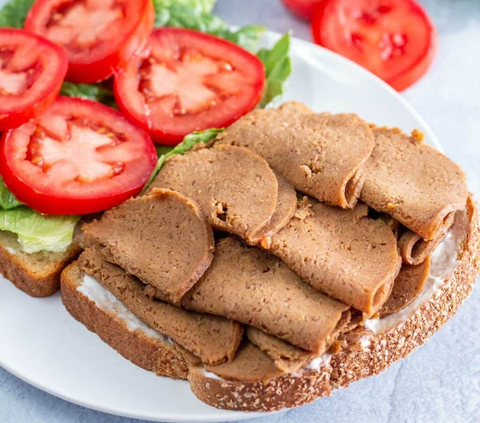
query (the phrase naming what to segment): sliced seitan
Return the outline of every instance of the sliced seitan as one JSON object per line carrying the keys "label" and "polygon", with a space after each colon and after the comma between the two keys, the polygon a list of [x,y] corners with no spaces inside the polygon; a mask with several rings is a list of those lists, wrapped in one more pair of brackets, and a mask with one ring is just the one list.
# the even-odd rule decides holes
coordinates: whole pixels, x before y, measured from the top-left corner
{"label": "sliced seitan", "polygon": [[149,195],[129,200],[118,207],[107,211],[100,220],[84,226],[84,231],[87,238],[104,246],[104,258],[121,267],[144,282],[153,285],[163,293],[162,299],[175,304],[179,304],[183,296],[198,280],[211,263],[213,257],[214,243],[212,230],[204,215],[195,203],[174,191],[155,189]]}
{"label": "sliced seitan", "polygon": [[211,266],[201,279],[184,298],[183,303],[186,308],[200,312],[221,315],[261,329],[306,350],[321,353],[334,340],[340,326],[347,325],[350,314],[349,307],[317,291],[304,282],[300,277],[279,260],[262,250],[244,245],[234,238],[223,238],[217,243],[215,256]]}
{"label": "sliced seitan", "polygon": [[268,223],[274,214],[278,193],[278,183],[276,177],[266,161],[246,148],[223,146],[213,148],[204,148],[181,155],[175,155],[168,159],[153,183],[151,189],[157,187],[175,190],[197,202],[214,228],[234,234],[248,240],[252,237]]}
{"label": "sliced seitan", "polygon": [[247,147],[267,160],[273,170],[280,174],[298,190],[324,202],[344,208],[352,208],[356,203],[363,185],[363,165],[371,154],[374,143],[372,132],[369,126],[356,115],[350,114],[331,115],[327,113],[314,114],[301,103],[285,103],[277,110],[256,110],[240,119],[217,137],[217,144]]}
{"label": "sliced seitan", "polygon": [[278,377],[285,373],[276,367],[274,361],[265,353],[248,341],[244,341],[240,346],[233,361],[216,365],[205,365],[205,370],[214,374],[226,380],[239,381],[245,383],[261,382],[266,383],[270,380]]}
{"label": "sliced seitan", "polygon": [[455,220],[455,213],[450,213],[444,221],[441,227],[437,231],[433,240],[426,241],[419,235],[407,229],[400,237],[398,243],[403,260],[407,264],[414,266],[421,264],[429,256],[430,256],[437,247],[443,240],[452,226]]}
{"label": "sliced seitan", "polygon": [[187,311],[176,307],[170,304],[147,298],[143,293],[143,284],[135,277],[126,273],[119,267],[104,260],[100,251],[102,247],[97,246],[89,248],[83,252],[79,259],[79,267],[87,274],[94,278],[114,295],[135,315],[154,329],[169,337],[206,363],[214,364],[233,359],[242,337],[243,330],[240,324],[221,317]]}
{"label": "sliced seitan", "polygon": [[274,214],[267,224],[255,234],[251,237],[250,244],[258,244],[264,238],[277,232],[287,224],[294,214],[297,208],[297,197],[296,192],[292,185],[285,180],[282,176],[276,174],[278,185],[278,193],[277,202]]}
{"label": "sliced seitan", "polygon": [[296,347],[291,344],[250,325],[246,330],[246,334],[249,341],[265,353],[273,360],[276,367],[280,370],[286,373],[294,373],[303,367],[308,363],[314,359],[316,355]]}
{"label": "sliced seitan", "polygon": [[461,169],[447,157],[422,142],[422,136],[416,131],[409,137],[396,128],[374,128],[375,147],[371,156],[365,166],[365,181],[361,196],[361,200],[374,209],[391,215],[406,227],[427,241],[434,239],[438,231],[449,218],[449,215],[465,208],[468,194],[465,175]]}
{"label": "sliced seitan", "polygon": [[307,200],[305,197],[296,213],[287,226],[271,237],[268,247],[271,252],[278,257],[315,288],[349,305],[370,315],[379,310],[388,297],[393,283],[400,269],[401,260],[397,250],[397,241],[391,229],[382,221],[367,217],[368,207],[362,204],[357,205],[353,210],[345,210],[319,203],[313,199]]}
{"label": "sliced seitan", "polygon": [[411,304],[420,294],[428,277],[430,268],[430,256],[421,264],[416,266],[412,266],[404,264],[401,269],[399,274],[394,283],[394,286],[391,294],[387,301],[383,306],[379,313],[381,318],[399,311]]}

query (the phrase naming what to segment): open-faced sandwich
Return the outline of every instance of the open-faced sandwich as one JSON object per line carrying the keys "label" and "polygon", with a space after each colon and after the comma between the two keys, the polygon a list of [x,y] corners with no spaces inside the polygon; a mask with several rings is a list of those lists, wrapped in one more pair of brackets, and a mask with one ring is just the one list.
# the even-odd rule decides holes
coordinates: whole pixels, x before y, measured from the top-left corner
{"label": "open-faced sandwich", "polygon": [[13,0],[0,14],[0,28],[0,238],[0,272],[31,296],[47,296],[57,291],[61,280],[62,300],[69,313],[130,361],[159,375],[188,380],[197,398],[218,408],[268,411],[305,404],[352,382],[379,372],[423,343],[450,318],[470,292],[478,272],[479,228],[476,206],[469,195],[463,171],[442,154],[423,143],[419,131],[408,135],[395,128],[376,127],[353,114],[315,113],[301,103],[289,102],[278,108],[264,109],[281,91],[291,69],[288,33],[271,49],[255,50],[262,27],[250,26],[234,30],[209,12],[214,2],[201,2],[203,6],[157,0],[22,0],[22,15]]}
{"label": "open-faced sandwich", "polygon": [[216,407],[239,410],[273,410],[301,405],[359,379],[376,374],[420,345],[451,317],[469,293],[478,272],[478,218],[461,169],[442,154],[423,143],[421,134],[404,135],[400,130],[370,125],[354,114],[314,113],[300,103],[287,103],[275,110],[255,110],[236,122],[207,144],[199,143],[189,151],[168,157],[144,194],[104,213],[103,217],[84,226],[86,250],[62,274],[62,298],[68,311],[131,362],[164,376],[187,379],[198,398]]}

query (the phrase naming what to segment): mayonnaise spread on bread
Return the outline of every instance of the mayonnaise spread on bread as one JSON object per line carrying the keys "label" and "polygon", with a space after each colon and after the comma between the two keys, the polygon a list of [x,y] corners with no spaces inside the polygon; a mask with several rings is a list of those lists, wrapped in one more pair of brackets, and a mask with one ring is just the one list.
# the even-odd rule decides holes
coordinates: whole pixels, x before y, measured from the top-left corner
{"label": "mayonnaise spread on bread", "polygon": [[417,311],[425,301],[429,300],[433,296],[442,288],[449,279],[459,263],[457,256],[461,243],[465,236],[464,232],[452,229],[432,254],[430,272],[428,278],[422,291],[415,301],[400,311],[380,319],[368,319],[363,325],[375,334],[383,333],[389,329],[407,320],[411,314]]}
{"label": "mayonnaise spread on bread", "polygon": [[170,338],[153,329],[142,321],[127,309],[124,304],[119,301],[112,293],[105,288],[95,279],[85,274],[82,283],[77,289],[80,292],[96,304],[101,309],[106,312],[113,313],[118,317],[125,322],[129,330],[133,332],[138,330],[142,332],[146,335],[153,338],[159,339],[165,342],[172,343]]}

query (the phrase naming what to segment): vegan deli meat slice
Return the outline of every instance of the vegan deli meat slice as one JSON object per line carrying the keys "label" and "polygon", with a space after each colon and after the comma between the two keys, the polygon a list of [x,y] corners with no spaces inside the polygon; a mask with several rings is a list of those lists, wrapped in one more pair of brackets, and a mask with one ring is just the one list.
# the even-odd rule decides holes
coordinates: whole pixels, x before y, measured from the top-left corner
{"label": "vegan deli meat slice", "polygon": [[103,257],[109,261],[120,266],[128,272],[146,283],[153,285],[161,291],[163,300],[176,304],[180,302],[182,297],[199,279],[211,262],[213,256],[214,242],[211,228],[204,215],[195,203],[174,191],[155,189],[149,195],[129,200],[118,207],[107,211],[101,219],[85,226],[84,231],[88,239],[93,239],[104,247]]}
{"label": "vegan deli meat slice", "polygon": [[184,155],[175,155],[168,159],[153,183],[151,189],[158,187],[174,190],[197,202],[211,224],[216,229],[232,233],[248,240],[256,235],[271,219],[275,211],[278,193],[278,183],[274,173],[264,159],[247,149],[237,147],[222,146],[210,149],[205,148],[190,152]]}
{"label": "vegan deli meat slice", "polygon": [[449,231],[455,220],[455,213],[449,213],[441,226],[437,231],[434,238],[430,241],[426,241],[419,235],[407,229],[399,238],[398,243],[402,257],[404,262],[410,265],[417,265],[422,263],[436,248],[443,240]]}
{"label": "vegan deli meat slice", "polygon": [[286,103],[277,110],[256,110],[237,121],[218,137],[218,144],[234,145],[248,148],[261,156],[269,163],[273,170],[281,175],[298,190],[321,201],[344,208],[352,208],[356,203],[363,185],[363,166],[373,150],[373,136],[370,127],[356,115],[348,114],[331,115],[327,114],[315,114],[300,103]]}
{"label": "vegan deli meat slice", "polygon": [[246,333],[248,340],[269,356],[274,362],[275,366],[279,369],[287,373],[295,373],[303,367],[310,361],[315,358],[315,354],[306,351],[294,346],[291,344],[252,326],[247,326]]}
{"label": "vegan deli meat slice", "polygon": [[349,314],[349,307],[320,293],[311,287],[279,260],[262,250],[244,245],[233,238],[224,238],[217,242],[215,256],[210,268],[198,283],[184,298],[183,303],[186,308],[201,312],[221,315],[259,328],[304,349],[320,353],[334,340],[339,327],[348,324],[344,317]]}
{"label": "vegan deli meat slice", "polygon": [[395,281],[393,289],[391,294],[387,301],[379,312],[380,316],[383,317],[398,312],[413,302],[420,294],[428,277],[430,268],[430,259],[429,257],[418,266],[403,265],[398,276]]}
{"label": "vegan deli meat slice", "polygon": [[240,324],[221,317],[185,311],[170,304],[147,298],[143,292],[143,283],[116,265],[109,263],[102,258],[101,247],[97,246],[86,249],[80,257],[79,262],[80,267],[84,272],[97,280],[116,297],[135,315],[154,329],[167,336],[200,358],[206,363],[219,363],[227,360],[232,360],[242,337],[242,328]]}
{"label": "vegan deli meat slice", "polygon": [[441,153],[422,143],[422,135],[414,131],[410,137],[404,134],[398,129],[374,128],[375,147],[371,156],[365,166],[365,181],[361,196],[361,200],[374,209],[381,212],[388,213],[413,232],[419,235],[426,240],[434,239],[438,231],[449,222],[449,214],[465,208],[468,194],[465,175],[458,165]]}
{"label": "vegan deli meat slice", "polygon": [[276,174],[278,185],[278,195],[276,207],[274,213],[271,218],[270,221],[251,238],[252,243],[256,243],[278,231],[285,226],[294,214],[297,208],[297,196],[295,190],[292,185],[285,180],[282,176]]}
{"label": "vegan deli meat slice", "polygon": [[397,241],[392,231],[383,221],[367,218],[368,207],[362,204],[357,205],[353,210],[345,210],[319,203],[315,200],[304,200],[288,225],[271,237],[268,250],[278,257],[315,288],[365,313],[372,314],[379,310],[390,294],[391,287],[400,269],[401,260],[397,250]]}

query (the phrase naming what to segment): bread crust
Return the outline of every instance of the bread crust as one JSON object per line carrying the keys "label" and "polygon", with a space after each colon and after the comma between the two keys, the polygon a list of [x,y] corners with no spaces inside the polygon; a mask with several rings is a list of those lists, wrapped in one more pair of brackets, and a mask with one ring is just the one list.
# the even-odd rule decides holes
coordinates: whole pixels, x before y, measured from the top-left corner
{"label": "bread crust", "polygon": [[9,280],[19,289],[33,297],[47,297],[52,295],[58,291],[60,287],[60,276],[66,265],[75,259],[81,251],[80,247],[72,245],[63,255],[61,258],[56,258],[52,260],[46,271],[39,271],[33,262],[31,264],[27,254],[20,258],[18,254],[13,254],[4,246],[0,244],[0,272],[5,278]]}
{"label": "bread crust", "polygon": [[[138,332],[131,332],[119,318],[103,311],[76,289],[75,278],[80,279],[76,265],[69,266],[62,275],[62,300],[71,314],[126,358],[143,368],[154,371],[158,374],[176,378],[188,378],[193,393],[203,402],[218,408],[242,411],[271,411],[303,405],[321,397],[331,395],[333,390],[369,376],[375,375],[384,370],[394,362],[405,357],[421,345],[451,317],[471,291],[480,270],[480,223],[477,208],[470,198],[467,207],[471,223],[469,232],[459,255],[459,264],[451,277],[439,290],[405,321],[381,334],[374,334],[362,326],[349,333],[343,340],[344,349],[332,357],[331,362],[317,369],[305,369],[297,374],[285,375],[265,383],[246,383],[223,380],[208,374],[197,364],[186,359],[179,348],[161,341],[157,342]],[[360,348],[359,339],[368,335],[369,346]]]}

